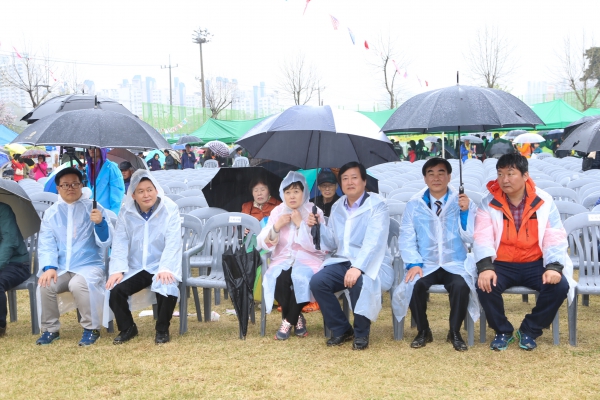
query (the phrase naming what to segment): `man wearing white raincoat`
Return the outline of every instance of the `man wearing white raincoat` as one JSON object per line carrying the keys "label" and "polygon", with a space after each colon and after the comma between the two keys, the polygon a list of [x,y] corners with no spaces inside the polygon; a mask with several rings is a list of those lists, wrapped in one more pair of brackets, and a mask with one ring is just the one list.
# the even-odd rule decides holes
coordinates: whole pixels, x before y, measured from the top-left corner
{"label": "man wearing white raincoat", "polygon": [[[266,249],[272,252],[271,262],[264,276],[263,285],[263,290],[266,306],[266,312],[270,314],[274,298],[282,306],[282,325],[274,337],[279,340],[285,340],[289,338],[292,326],[297,337],[303,337],[307,335],[306,322],[301,312],[302,308],[311,301],[311,296],[309,284],[313,275],[320,270],[326,252],[315,249],[310,229],[307,224],[308,215],[312,213],[313,203],[309,202],[309,192],[304,175],[291,170],[283,180],[280,186],[280,197],[285,201],[273,209],[266,226],[257,237],[258,249]],[[323,211],[318,209],[318,218],[323,219]]]}
{"label": "man wearing white raincoat", "polygon": [[[337,346],[354,338],[353,349],[363,350],[368,347],[371,321],[375,321],[381,308],[381,294],[382,286],[379,272],[385,259],[390,260],[387,243],[390,219],[387,205],[380,195],[366,192],[366,170],[363,165],[356,162],[351,162],[344,165],[339,172],[339,179],[344,195],[333,205],[327,226],[320,220],[321,249],[335,253],[323,263],[323,269],[314,275],[310,283],[311,290],[321,309],[325,324],[333,331],[333,337],[327,341],[327,346]],[[340,306],[336,293],[348,289],[354,316],[354,330]],[[316,218],[311,213],[308,226],[316,225]]]}
{"label": "man wearing white raincoat", "polygon": [[105,277],[103,255],[105,249],[110,246],[112,238],[110,225],[107,221],[104,209],[98,204],[98,209],[93,209],[93,202],[89,199],[90,191],[83,192],[82,175],[76,168],[65,168],[56,174],[55,181],[59,194],[59,200],[45,211],[39,235],[38,252],[40,268],[38,286],[38,299],[40,314],[41,337],[35,342],[39,345],[49,344],[60,337],[59,306],[70,302],[67,295],[56,296],[61,293],[70,292],[81,316],[80,322],[84,330],[79,346],[93,345],[100,336],[105,289],[104,291]]}
{"label": "man wearing white raincoat", "polygon": [[407,204],[402,219],[400,233],[398,240],[402,259],[406,268],[406,276],[394,292],[392,303],[394,314],[399,321],[406,316],[409,305],[419,332],[411,344],[412,348],[424,347],[433,337],[427,317],[427,292],[432,285],[443,284],[449,293],[450,309],[448,340],[457,351],[464,351],[468,349],[460,333],[460,328],[468,310],[475,321],[479,318],[479,306],[475,289],[476,272],[472,263],[467,263],[467,244],[472,242],[475,216],[477,206],[464,194],[460,195],[457,191],[448,186],[451,179],[452,167],[447,160],[440,158],[432,158],[423,165],[422,171],[427,188],[416,194]]}
{"label": "man wearing white raincoat", "polygon": [[114,344],[121,344],[136,336],[138,331],[133,319],[128,301],[130,296],[150,286],[156,297],[158,309],[155,343],[165,343],[170,340],[169,331],[170,321],[179,296],[178,282],[181,282],[182,264],[182,251],[181,222],[178,206],[164,194],[163,190],[148,170],[138,170],[132,175],[130,185],[116,225],[109,267],[109,278],[106,285],[110,308],[114,314],[120,334],[114,339]]}

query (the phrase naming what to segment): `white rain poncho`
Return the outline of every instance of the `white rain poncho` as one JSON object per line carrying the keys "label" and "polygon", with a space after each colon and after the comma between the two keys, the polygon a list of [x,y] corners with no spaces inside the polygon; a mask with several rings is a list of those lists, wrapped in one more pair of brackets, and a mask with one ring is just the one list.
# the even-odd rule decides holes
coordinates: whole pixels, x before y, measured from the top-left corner
{"label": "white rain poncho", "polygon": [[[335,253],[330,258],[324,261],[323,266],[350,261],[353,267],[360,269],[363,273],[363,285],[360,295],[353,312],[375,321],[381,309],[381,296],[382,286],[380,276],[385,259],[391,260],[387,242],[389,231],[389,214],[387,205],[383,197],[374,193],[368,193],[368,196],[360,207],[350,216],[345,207],[346,195],[342,196],[332,207],[327,225],[321,222],[321,249]],[[388,262],[387,268],[391,268]],[[387,271],[386,276],[391,275]]]}
{"label": "white rain poncho", "polygon": [[[143,270],[154,275],[151,290],[164,296],[170,295],[179,297],[178,282],[181,282],[182,268],[182,250],[181,221],[178,206],[170,199],[164,195],[164,191],[148,170],[138,170],[132,175],[127,195],[119,214],[115,230],[109,266],[109,276],[120,272],[124,273],[123,281]],[[142,178],[150,178],[157,191],[160,202],[147,222],[139,213],[132,195],[140,182]],[[169,272],[173,274],[177,282],[168,285],[160,283],[156,278],[156,274],[161,272]],[[150,304],[142,304],[133,308],[143,307]],[[137,297],[149,298],[142,293]],[[108,307],[108,296],[105,307]]]}
{"label": "white rain poncho", "polygon": [[[271,312],[274,296],[276,281],[281,272],[293,266],[291,276],[297,303],[314,301],[310,291],[309,283],[313,275],[321,269],[321,265],[327,252],[317,251],[314,246],[311,230],[306,223],[308,216],[312,211],[313,203],[309,202],[309,190],[304,176],[298,172],[290,171],[280,185],[280,196],[284,200],[284,188],[295,182],[299,182],[304,186],[302,204],[298,209],[302,216],[303,221],[298,229],[292,221],[281,229],[274,244],[268,244],[264,241],[269,235],[273,226],[281,216],[292,213],[292,209],[287,206],[285,202],[279,205],[272,210],[267,224],[257,238],[257,248],[266,249],[272,252],[271,261],[263,279],[263,290],[267,314]],[[319,219],[323,219],[323,212],[318,208]]]}
{"label": "white rain poncho", "polygon": [[[423,198],[425,194],[429,195],[428,189],[424,189],[413,196],[406,206],[402,219],[399,240],[399,248],[404,265],[422,263],[423,276],[427,276],[441,267],[448,272],[462,276],[469,287],[471,292],[468,306],[468,311],[475,322],[479,319],[479,304],[476,289],[477,272],[472,262],[472,256],[468,256],[467,244],[472,243],[473,239],[474,223],[477,207],[474,201],[470,201],[466,230],[462,230],[460,212],[458,204],[458,192],[449,186],[447,199],[439,217]],[[403,280],[393,293],[392,304],[394,314],[399,321],[406,316],[415,283],[419,278],[418,274],[411,283]]]}
{"label": "white rain poncho", "polygon": [[[59,277],[67,272],[79,274],[84,277],[88,285],[90,296],[90,305],[93,325],[99,328],[102,321],[106,279],[104,262],[103,258],[105,250],[110,246],[113,236],[112,226],[102,207],[98,203],[98,208],[109,225],[109,237],[105,242],[101,242],[94,230],[95,224],[89,219],[94,204],[89,198],[89,189],[84,188],[82,196],[76,201],[71,204],[66,203],[59,195],[58,201],[46,210],[43,217],[39,235],[38,249],[39,267],[38,277],[43,274],[43,268],[47,266],[54,266],[58,268],[57,273]],[[57,299],[60,313],[68,312],[76,307],[73,296],[69,291],[58,295]],[[38,285],[38,309],[41,310],[41,297]],[[41,319],[40,311],[37,319]]]}

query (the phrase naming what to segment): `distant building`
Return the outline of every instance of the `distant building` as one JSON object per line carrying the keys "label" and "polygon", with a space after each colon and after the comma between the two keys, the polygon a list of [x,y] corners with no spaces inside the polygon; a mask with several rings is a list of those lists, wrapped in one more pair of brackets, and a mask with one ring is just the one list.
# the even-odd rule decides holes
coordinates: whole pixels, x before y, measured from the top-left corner
{"label": "distant building", "polygon": [[[24,91],[10,86],[0,85],[0,99],[7,103],[11,103],[16,106],[26,110],[31,110],[32,106],[31,101],[27,93]],[[15,78],[18,72],[19,75],[25,75],[25,68],[23,64],[19,62],[15,62],[15,67],[13,67],[13,61],[12,57],[0,55],[0,70],[5,71]]]}

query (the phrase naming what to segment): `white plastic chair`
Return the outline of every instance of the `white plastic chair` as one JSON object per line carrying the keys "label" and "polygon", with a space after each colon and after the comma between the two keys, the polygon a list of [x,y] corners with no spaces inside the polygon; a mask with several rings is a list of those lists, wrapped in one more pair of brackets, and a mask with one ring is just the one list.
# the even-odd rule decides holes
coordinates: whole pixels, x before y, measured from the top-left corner
{"label": "white plastic chair", "polygon": [[236,168],[241,167],[249,167],[249,161],[247,157],[237,157],[234,162],[232,166],[232,167]]}
{"label": "white plastic chair", "polygon": [[46,192],[36,192],[38,193],[34,193],[28,194],[31,201],[34,202],[45,203],[51,205],[58,201],[58,195],[54,193]]}
{"label": "white plastic chair", "polygon": [[218,168],[219,166],[217,161],[215,160],[208,160],[204,162],[203,168]]}

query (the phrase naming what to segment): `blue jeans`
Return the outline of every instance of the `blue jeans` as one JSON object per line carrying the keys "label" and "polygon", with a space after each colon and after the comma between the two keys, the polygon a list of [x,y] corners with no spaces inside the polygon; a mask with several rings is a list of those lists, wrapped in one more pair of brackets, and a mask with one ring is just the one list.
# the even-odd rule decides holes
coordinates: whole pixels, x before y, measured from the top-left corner
{"label": "blue jeans", "polygon": [[495,270],[497,277],[497,282],[490,293],[486,293],[477,288],[478,297],[485,312],[488,323],[497,333],[506,334],[513,334],[514,328],[505,315],[502,293],[507,289],[514,286],[524,286],[539,292],[536,304],[531,313],[526,315],[519,329],[525,334],[535,338],[542,336],[542,329],[548,327],[552,322],[558,310],[566,298],[569,288],[566,278],[562,275],[560,283],[554,284],[542,284],[542,276],[546,270],[541,259],[536,261],[527,263],[520,263],[494,262]]}
{"label": "blue jeans", "polygon": [[[310,282],[311,291],[321,310],[325,325],[332,330],[334,336],[340,336],[350,329],[351,326],[342,309],[335,293],[347,289],[344,285],[344,277],[351,266],[350,262],[333,264],[328,265],[314,275]],[[362,315],[354,314],[354,329],[355,337],[365,337],[369,335],[371,321]],[[362,288],[363,277],[361,275],[354,286],[349,290],[352,307],[354,309],[360,295]]]}
{"label": "blue jeans", "polygon": [[8,310],[7,307],[7,299],[6,292],[11,289],[17,286],[26,280],[31,276],[31,273],[28,266],[25,266],[21,263],[9,263],[0,270],[0,327],[6,327],[6,319]]}

